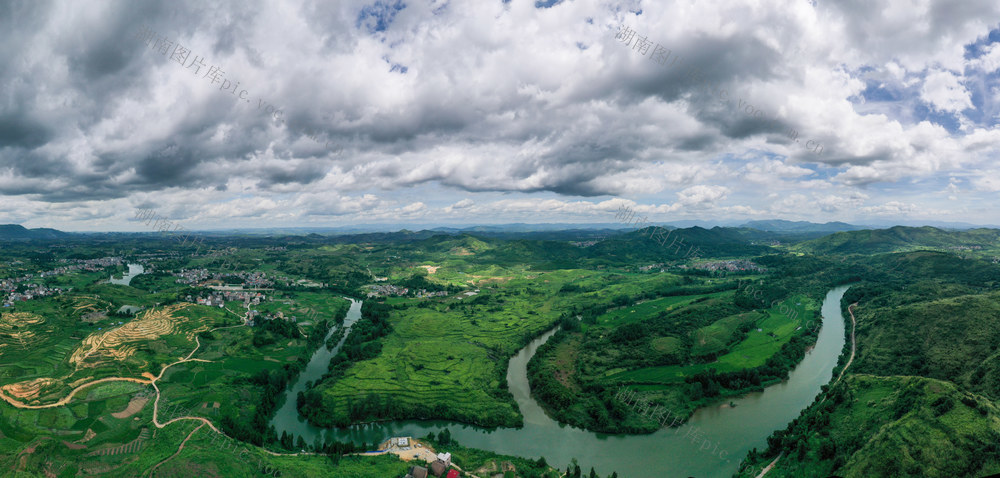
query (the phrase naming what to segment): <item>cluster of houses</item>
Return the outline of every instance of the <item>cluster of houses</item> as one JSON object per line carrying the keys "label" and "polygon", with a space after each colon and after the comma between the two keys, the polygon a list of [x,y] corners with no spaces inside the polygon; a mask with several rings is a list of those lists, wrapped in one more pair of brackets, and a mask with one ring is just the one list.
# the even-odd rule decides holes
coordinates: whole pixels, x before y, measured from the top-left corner
{"label": "cluster of houses", "polygon": [[[740,259],[738,260],[726,260],[705,262],[694,264],[691,268],[711,271],[750,272],[765,272],[767,269],[750,261]],[[659,269],[662,273],[667,266],[667,263],[657,263],[649,265],[641,266],[637,270],[644,272]],[[678,267],[684,269],[689,268],[685,265],[679,265]]]}
{"label": "cluster of houses", "polygon": [[398,296],[406,296],[412,292],[416,298],[446,297],[449,295],[447,291],[428,291],[425,289],[414,290],[404,287],[397,286],[389,284],[375,284],[366,286],[372,290],[367,293],[367,297]]}
{"label": "cluster of houses", "polygon": [[56,274],[63,274],[75,270],[83,270],[92,272],[101,270],[107,267],[121,265],[123,262],[122,257],[113,256],[101,258],[83,260],[77,259],[60,259],[60,262],[72,264],[67,266],[59,267],[48,273],[49,275]]}
{"label": "cluster of houses", "polygon": [[661,269],[661,273],[663,271],[662,269],[667,265],[664,263],[656,263],[650,265],[642,266],[638,267],[639,271],[645,272],[657,268]]}
{"label": "cluster of houses", "polygon": [[409,293],[409,289],[405,287],[401,287],[389,284],[377,284],[368,286],[373,290],[367,293],[367,297],[394,296],[404,296]]}
{"label": "cluster of houses", "polygon": [[7,280],[0,282],[0,292],[6,292],[7,294],[3,300],[3,307],[12,307],[16,301],[27,301],[36,298],[61,294],[65,290],[60,288],[48,287],[36,284],[28,284],[26,289],[20,292],[15,292],[16,285],[8,284]]}
{"label": "cluster of houses", "polygon": [[221,273],[214,273],[202,268],[196,269],[182,269],[177,272],[173,272],[171,276],[178,277],[177,282],[183,284],[199,284],[211,280],[219,280],[224,278],[228,281],[235,277],[239,279],[242,284],[252,288],[268,288],[272,286],[274,282],[264,273],[260,272],[243,272]]}
{"label": "cluster of houses", "polygon": [[243,281],[243,284],[251,288],[270,288],[274,283],[265,273],[259,272],[243,272],[234,274]]}
{"label": "cluster of houses", "polygon": [[715,261],[700,263],[693,266],[693,268],[712,271],[721,271],[723,270],[733,272],[763,272],[767,269],[750,261],[740,259],[738,260],[733,260]]}
{"label": "cluster of houses", "polygon": [[429,474],[437,477],[454,478],[458,478],[459,474],[458,470],[451,468],[451,453],[439,453],[434,461],[430,463],[430,469],[420,466],[413,466],[404,478],[427,478]]}
{"label": "cluster of houses", "polygon": [[[22,276],[4,279],[0,279],[0,293],[3,297],[3,307],[13,307],[15,302],[31,300],[37,298],[62,294],[67,290],[35,283],[33,281],[47,277],[55,276],[81,270],[91,272],[100,271],[107,267],[121,265],[123,262],[121,257],[105,257],[94,259],[60,259],[60,262],[69,265],[59,266],[52,270],[38,273],[39,274],[28,273]],[[24,264],[20,261],[14,261],[11,265]]]}
{"label": "cluster of houses", "polygon": [[223,308],[225,304],[225,298],[220,294],[215,295],[210,295],[207,297],[197,297],[194,302],[200,305],[205,305],[211,307],[216,307]]}
{"label": "cluster of houses", "polygon": [[[280,311],[273,313],[269,312],[262,314],[256,310],[251,310],[248,314],[249,321],[248,325],[252,326],[265,320],[282,320],[289,321],[294,323],[298,323],[298,317],[295,315],[286,315]],[[314,315],[306,316],[305,319],[311,319]]]}
{"label": "cluster of houses", "polygon": [[182,269],[178,272],[174,272],[170,275],[179,278],[175,281],[181,284],[196,284],[204,281],[208,279],[210,275],[206,269]]}
{"label": "cluster of houses", "polygon": [[[212,307],[224,307],[227,301],[243,301],[245,306],[256,305],[267,300],[266,295],[257,291],[243,290],[223,290],[212,293],[205,297],[199,296],[193,300],[195,303]],[[280,311],[273,313],[268,312],[263,314],[256,310],[249,310],[247,313],[248,325],[252,327],[260,323],[265,320],[282,320],[294,322],[298,321],[296,315],[286,315]],[[192,302],[192,297],[188,295],[187,300]]]}
{"label": "cluster of houses", "polygon": [[266,295],[258,291],[244,290],[222,290],[213,292],[204,297],[200,296],[194,299],[190,296],[186,297],[188,301],[193,301],[200,305],[223,307],[226,301],[241,301],[246,305],[257,305],[266,300]]}

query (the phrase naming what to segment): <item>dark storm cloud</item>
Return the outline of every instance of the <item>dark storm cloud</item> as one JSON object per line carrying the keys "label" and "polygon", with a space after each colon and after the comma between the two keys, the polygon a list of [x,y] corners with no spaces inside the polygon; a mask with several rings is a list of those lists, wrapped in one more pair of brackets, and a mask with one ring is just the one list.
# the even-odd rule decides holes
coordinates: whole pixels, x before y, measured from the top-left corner
{"label": "dark storm cloud", "polygon": [[682,137],[677,145],[678,149],[689,151],[698,151],[703,150],[708,147],[716,141],[716,136],[709,134],[698,134],[683,138]]}
{"label": "dark storm cloud", "polygon": [[32,149],[47,143],[53,136],[53,132],[40,122],[31,118],[25,110],[11,112],[0,117],[0,148],[8,147]]}
{"label": "dark storm cloud", "polygon": [[[774,77],[785,62],[780,53],[755,38],[742,35],[726,38],[715,38],[705,35],[698,35],[688,38],[682,38],[674,44],[661,45],[672,51],[663,66],[649,61],[655,76],[636,85],[634,91],[641,99],[655,94],[666,101],[673,101],[686,94],[691,94],[701,101],[714,102],[716,90],[727,89],[732,93],[733,87],[756,81],[766,81]],[[611,52],[637,56],[633,49],[617,42]],[[655,33],[650,33],[649,40],[654,41]]]}
{"label": "dark storm cloud", "polygon": [[263,169],[258,172],[260,181],[257,185],[264,188],[276,185],[296,184],[305,185],[316,181],[323,177],[327,172],[326,168],[322,165],[314,163],[304,163],[289,167],[272,167]]}
{"label": "dark storm cloud", "polygon": [[[1,156],[3,160],[2,165],[20,173],[24,178],[40,180],[53,181],[60,177],[64,171],[65,164],[62,160],[50,157],[36,151],[32,151],[16,150],[12,148],[4,151]],[[15,186],[19,189],[23,186],[19,184]]]}
{"label": "dark storm cloud", "polygon": [[[71,88],[80,92],[97,110],[103,105],[111,105],[115,99],[121,99],[124,94],[130,96],[142,94],[152,73],[148,67],[151,59],[144,55],[135,37],[136,33],[142,24],[163,14],[164,4],[149,2],[127,2],[118,4],[119,8],[107,8],[106,15],[80,22],[79,28],[72,31],[58,32],[52,41],[55,54],[65,59],[70,69],[67,79]],[[184,7],[178,6],[178,12],[184,12]]]}
{"label": "dark storm cloud", "polygon": [[124,42],[118,35],[119,31],[112,29],[98,29],[80,33],[81,38],[72,38],[75,51],[67,51],[71,75],[80,80],[81,85],[86,85],[120,73],[134,54],[134,48],[129,48],[129,42]]}
{"label": "dark storm cloud", "polygon": [[174,186],[179,186],[191,180],[194,176],[195,169],[201,161],[196,152],[186,147],[175,144],[170,144],[158,152],[146,156],[138,160],[135,165],[137,175],[145,180],[148,185],[159,187]]}

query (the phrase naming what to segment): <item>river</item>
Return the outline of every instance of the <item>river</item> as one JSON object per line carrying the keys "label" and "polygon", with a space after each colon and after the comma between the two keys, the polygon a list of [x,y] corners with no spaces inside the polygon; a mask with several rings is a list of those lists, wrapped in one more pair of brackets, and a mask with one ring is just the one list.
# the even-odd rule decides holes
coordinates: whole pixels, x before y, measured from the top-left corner
{"label": "river", "polygon": [[[538,347],[555,332],[551,331],[537,338],[511,358],[508,373],[508,385],[524,417],[525,427],[488,430],[448,421],[398,421],[336,429],[325,429],[309,425],[295,410],[295,397],[309,379],[314,381],[326,371],[326,366],[343,341],[332,350],[321,347],[297,381],[286,393],[285,402],[271,421],[279,435],[284,431],[304,438],[307,443],[328,437],[343,441],[378,442],[392,436],[422,437],[448,426],[453,438],[463,445],[501,453],[532,458],[544,456],[549,464],[563,469],[573,457],[577,459],[586,473],[591,466],[603,477],[616,470],[620,478],[728,477],[738,470],[739,462],[752,447],[762,451],[766,446],[766,439],[774,430],[782,429],[813,401],[822,386],[831,380],[834,367],[845,343],[844,332],[845,322],[840,309],[841,298],[849,286],[840,286],[829,291],[822,306],[823,322],[816,345],[790,374],[789,379],[738,399],[726,399],[718,404],[700,409],[682,427],[662,430],[648,435],[609,435],[590,432],[552,421],[530,396],[526,371],[526,364]],[[359,319],[361,302],[353,300],[344,325],[348,328]],[[721,407],[731,401],[735,402],[736,408]]]}
{"label": "river", "polygon": [[120,279],[115,279],[113,275],[109,279],[109,283],[113,284],[122,285],[129,285],[131,281],[134,277],[139,275],[145,272],[144,267],[138,264],[128,264],[128,273]]}

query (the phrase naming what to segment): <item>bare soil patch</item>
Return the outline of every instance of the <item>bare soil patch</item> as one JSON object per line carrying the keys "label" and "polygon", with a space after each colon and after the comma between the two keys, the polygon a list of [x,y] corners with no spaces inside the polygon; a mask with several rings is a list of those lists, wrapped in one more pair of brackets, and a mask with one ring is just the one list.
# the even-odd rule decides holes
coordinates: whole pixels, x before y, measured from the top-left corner
{"label": "bare soil patch", "polygon": [[128,418],[141,410],[149,400],[147,397],[133,397],[126,408],[119,412],[110,413],[112,416],[119,419]]}
{"label": "bare soil patch", "polygon": [[9,395],[23,401],[37,398],[43,389],[56,384],[60,381],[50,378],[38,378],[30,380],[6,385],[0,388]]}

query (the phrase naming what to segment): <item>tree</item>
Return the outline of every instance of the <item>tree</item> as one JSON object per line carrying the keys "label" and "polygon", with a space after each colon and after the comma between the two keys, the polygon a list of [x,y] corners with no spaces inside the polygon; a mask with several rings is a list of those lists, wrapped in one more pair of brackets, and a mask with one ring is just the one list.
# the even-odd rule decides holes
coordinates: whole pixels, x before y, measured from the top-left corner
{"label": "tree", "polygon": [[451,437],[449,429],[447,428],[438,433],[438,442],[442,445],[447,445],[451,443]]}
{"label": "tree", "polygon": [[820,444],[819,450],[821,459],[826,460],[833,458],[836,454],[836,446],[834,442],[830,439],[824,439]]}

